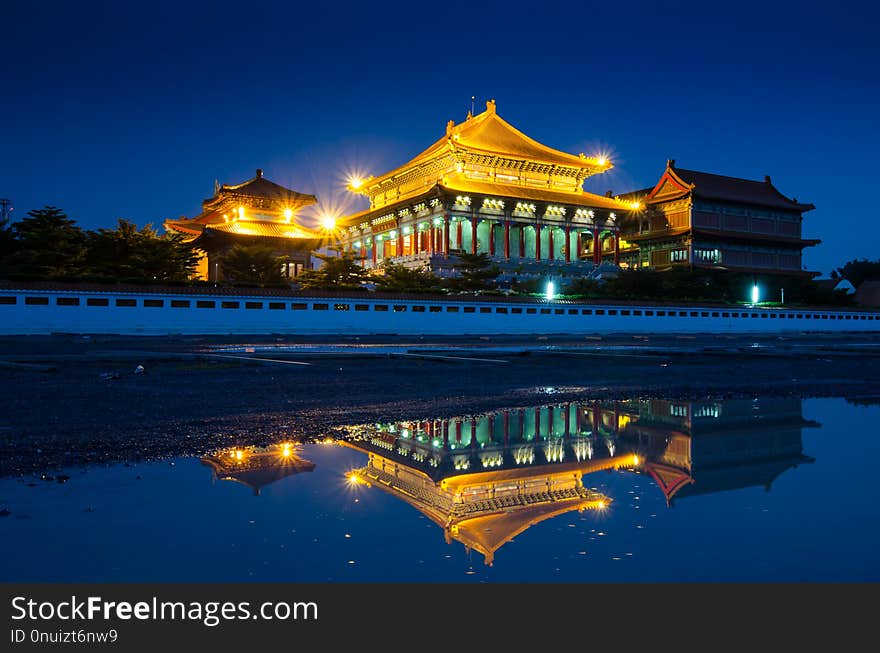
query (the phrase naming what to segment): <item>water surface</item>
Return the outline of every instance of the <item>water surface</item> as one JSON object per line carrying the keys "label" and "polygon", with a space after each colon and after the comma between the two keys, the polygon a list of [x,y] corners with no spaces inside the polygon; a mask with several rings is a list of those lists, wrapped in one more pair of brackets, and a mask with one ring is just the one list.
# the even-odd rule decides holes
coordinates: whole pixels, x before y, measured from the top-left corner
{"label": "water surface", "polygon": [[358,426],[319,445],[281,440],[271,447],[255,448],[244,442],[203,457],[67,471],[70,480],[0,479],[0,504],[11,513],[0,519],[0,578],[6,581],[119,581],[448,582],[556,581],[560,582],[745,581],[880,581],[880,511],[876,499],[875,463],[880,449],[876,433],[880,407],[832,399],[786,399],[757,397],[746,400],[679,402],[640,399],[547,405],[538,409],[513,407],[483,415]]}

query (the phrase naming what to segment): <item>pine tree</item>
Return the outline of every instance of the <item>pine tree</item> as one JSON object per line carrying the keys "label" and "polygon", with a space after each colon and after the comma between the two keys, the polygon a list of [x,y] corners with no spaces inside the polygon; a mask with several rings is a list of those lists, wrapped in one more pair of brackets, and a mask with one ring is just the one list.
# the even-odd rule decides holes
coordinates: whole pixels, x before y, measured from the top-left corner
{"label": "pine tree", "polygon": [[315,270],[306,271],[297,277],[296,281],[302,289],[336,290],[364,290],[363,283],[369,279],[369,274],[360,263],[360,259],[347,252],[343,252],[338,256],[315,254],[322,262],[321,267]]}
{"label": "pine tree", "polygon": [[15,237],[15,246],[10,258],[11,267],[16,272],[43,278],[54,278],[77,275],[81,272],[85,250],[86,235],[62,210],[52,206],[47,206],[42,209],[30,211],[27,217],[12,226]]}

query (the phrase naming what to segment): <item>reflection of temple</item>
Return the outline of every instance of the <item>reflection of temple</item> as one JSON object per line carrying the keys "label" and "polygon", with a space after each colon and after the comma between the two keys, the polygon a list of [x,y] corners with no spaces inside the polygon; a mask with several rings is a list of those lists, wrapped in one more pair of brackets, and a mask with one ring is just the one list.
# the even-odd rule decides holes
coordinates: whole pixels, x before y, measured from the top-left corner
{"label": "reflection of temple", "polygon": [[650,474],[671,505],[673,498],[758,486],[768,487],[783,471],[814,459],[802,454],[802,427],[816,424],[802,419],[800,399],[763,399],[710,402],[674,402],[654,400],[614,402],[582,402],[559,405],[499,410],[491,414],[360,427],[348,445],[369,455],[367,465],[349,473],[350,481],[375,486],[409,503],[444,529],[447,542],[455,540],[482,553],[490,565],[498,548],[534,524],[570,511],[605,508],[611,499],[584,484],[584,476],[601,470],[626,469]]}
{"label": "reflection of temple", "polygon": [[763,398],[706,402],[674,402],[654,400],[628,403],[633,414],[621,438],[630,447],[647,457],[645,469],[657,483],[670,505],[678,498],[757,486],[769,490],[773,481],[786,470],[815,460],[802,452],[802,428],[818,425],[803,418],[800,398]]}
{"label": "reflection of temple", "polygon": [[585,420],[582,408],[573,404],[563,406],[517,409],[474,417],[401,423],[364,429],[362,438],[347,445],[369,454],[367,465],[350,473],[350,480],[377,486],[412,505],[443,528],[448,542],[456,540],[484,555],[487,564],[492,564],[496,550],[526,529],[545,520],[574,510],[603,509],[610,501],[606,496],[583,485],[584,475],[601,470],[639,465],[639,459],[631,454],[616,455],[613,443],[595,442],[591,434],[612,434],[613,410],[604,414],[598,407]]}
{"label": "reflection of temple", "polygon": [[315,468],[314,463],[299,457],[292,445],[285,443],[263,447],[239,447],[223,450],[202,458],[202,463],[212,468],[215,479],[235,481],[251,488],[255,495],[259,495],[262,488],[286,477],[302,472],[310,472]]}

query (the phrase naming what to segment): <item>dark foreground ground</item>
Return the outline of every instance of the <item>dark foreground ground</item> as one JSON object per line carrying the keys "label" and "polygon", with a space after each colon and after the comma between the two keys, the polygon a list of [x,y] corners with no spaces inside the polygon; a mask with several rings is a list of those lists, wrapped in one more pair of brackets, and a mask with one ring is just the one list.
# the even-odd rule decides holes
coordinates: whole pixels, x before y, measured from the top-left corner
{"label": "dark foreground ground", "polygon": [[[788,336],[717,336],[569,338],[559,337],[430,339],[370,338],[145,338],[64,336],[0,338],[0,474],[54,473],[69,466],[200,454],[224,445],[272,443],[282,438],[320,438],[346,424],[463,415],[501,408],[579,399],[690,398],[757,395],[841,396],[862,401],[880,397],[880,335]],[[252,346],[255,351],[225,349],[229,345]]]}

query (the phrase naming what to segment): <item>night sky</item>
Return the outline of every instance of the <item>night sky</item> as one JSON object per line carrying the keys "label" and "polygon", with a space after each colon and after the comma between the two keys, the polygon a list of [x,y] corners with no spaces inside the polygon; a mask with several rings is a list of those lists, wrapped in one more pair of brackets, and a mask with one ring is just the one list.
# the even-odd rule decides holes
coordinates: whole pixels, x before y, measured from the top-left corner
{"label": "night sky", "polygon": [[263,167],[268,178],[319,198],[329,210],[361,210],[367,201],[341,190],[348,173],[379,174],[399,165],[443,135],[447,119],[463,120],[475,95],[478,113],[494,97],[501,116],[540,142],[568,152],[609,152],[616,168],[587,181],[586,190],[618,193],[654,185],[669,157],[682,167],[758,179],[769,173],[781,192],[818,207],[805,218],[804,236],[822,238],[823,244],[807,250],[806,266],[824,273],[854,257],[879,258],[877,177],[880,55],[876,29],[879,10],[871,3],[677,2],[390,3],[256,2],[202,4],[154,2],[5,3],[0,48],[2,75],[0,196],[13,199],[15,218],[46,204],[59,206],[86,228],[112,226],[122,216],[141,224],[199,212],[201,201],[212,194],[214,181],[238,184]]}

